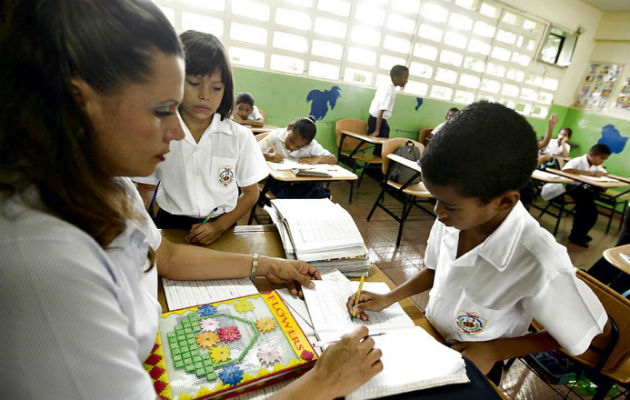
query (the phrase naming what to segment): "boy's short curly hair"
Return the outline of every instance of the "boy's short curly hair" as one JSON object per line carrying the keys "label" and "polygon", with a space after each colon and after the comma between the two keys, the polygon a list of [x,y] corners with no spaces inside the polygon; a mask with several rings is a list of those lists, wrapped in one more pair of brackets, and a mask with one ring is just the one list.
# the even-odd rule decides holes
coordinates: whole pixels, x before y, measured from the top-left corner
{"label": "boy's short curly hair", "polygon": [[611,153],[610,147],[605,144],[599,143],[594,145],[590,148],[589,153],[591,153],[595,155],[610,155]]}
{"label": "boy's short curly hair", "polygon": [[238,105],[239,104],[244,103],[242,104],[247,104],[253,107],[254,105],[254,96],[247,92],[241,92],[237,94],[235,103]]}
{"label": "boy's short curly hair", "polygon": [[455,186],[461,195],[467,197],[475,197],[485,204],[507,190],[519,190],[525,186],[537,164],[537,142],[535,133],[529,123],[515,111],[497,103],[479,102],[470,105],[456,114],[429,143],[421,160],[423,178],[435,185],[444,186]]}

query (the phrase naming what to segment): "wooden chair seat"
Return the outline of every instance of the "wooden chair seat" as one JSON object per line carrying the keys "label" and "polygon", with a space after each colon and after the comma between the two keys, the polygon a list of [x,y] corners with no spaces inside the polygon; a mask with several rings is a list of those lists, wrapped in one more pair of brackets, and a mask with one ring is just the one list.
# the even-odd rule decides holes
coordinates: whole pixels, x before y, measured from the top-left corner
{"label": "wooden chair seat", "polygon": [[[431,198],[433,197],[429,191],[426,188],[422,182],[418,182],[417,184],[411,185],[402,190],[402,192],[408,195],[420,198]],[[398,190],[402,187],[402,184],[389,180],[388,179],[387,184],[394,188]]]}
{"label": "wooden chair seat", "polygon": [[[358,161],[361,161],[368,164],[381,164],[383,163],[383,159],[382,157],[367,153],[356,153],[350,158],[352,158]],[[350,152],[344,151],[343,150],[340,154],[346,157],[350,157]]]}

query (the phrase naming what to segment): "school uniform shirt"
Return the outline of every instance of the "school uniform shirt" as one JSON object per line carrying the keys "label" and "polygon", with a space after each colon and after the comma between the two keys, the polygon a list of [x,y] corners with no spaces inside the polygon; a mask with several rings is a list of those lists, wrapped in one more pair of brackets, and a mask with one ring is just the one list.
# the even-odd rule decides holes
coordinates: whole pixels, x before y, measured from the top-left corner
{"label": "school uniform shirt", "polygon": [[541,227],[519,202],[500,225],[483,243],[456,259],[460,231],[436,220],[431,231],[425,256],[425,265],[436,271],[425,316],[448,342],[472,342],[522,336],[526,334],[532,318],[538,320],[558,343],[570,353],[576,355],[586,351],[593,337],[602,332],[608,316],[594,293],[577,277],[565,247],[557,244],[553,236]]}
{"label": "school uniform shirt", "polygon": [[446,123],[448,121],[445,121],[441,123],[432,130],[432,134],[435,135],[437,133],[439,133]]}
{"label": "school uniform shirt", "polygon": [[307,145],[295,151],[289,151],[285,145],[285,141],[289,133],[285,128],[282,128],[271,131],[266,138],[258,142],[259,147],[263,154],[270,151],[271,145],[275,148],[279,155],[286,159],[297,160],[308,157],[315,157],[332,156],[332,153],[324,148],[314,139]]}
{"label": "school uniform shirt", "polygon": [[105,250],[84,231],[46,211],[35,188],[26,191],[27,203],[18,195],[0,198],[0,249],[3,275],[0,304],[4,327],[1,349],[6,367],[0,378],[3,395],[8,398],[95,399],[156,399],[150,377],[141,365],[154,345],[161,308],[157,300],[157,268],[149,269],[147,254],[149,245],[157,251],[161,240],[159,232],[145,211],[140,197],[129,179],[118,179],[126,191],[139,220],[128,220],[124,231]]}
{"label": "school uniform shirt", "polygon": [[[252,106],[252,112],[247,116],[246,120],[254,121],[258,121],[263,122],[264,118],[262,114],[256,106]],[[237,112],[233,112],[232,116],[233,118],[237,116]]]}
{"label": "school uniform shirt", "polygon": [[156,198],[159,206],[170,214],[204,218],[217,206],[215,217],[234,210],[238,199],[238,188],[254,184],[265,178],[269,174],[264,158],[256,146],[256,142],[250,130],[228,119],[221,120],[220,114],[215,114],[210,124],[206,129],[197,143],[178,112],[178,117],[185,136],[182,140],[172,142],[163,162],[159,163],[153,175],[145,178],[132,178],[137,182],[155,185],[160,182]]}
{"label": "school uniform shirt", "polygon": [[395,87],[392,81],[391,80],[378,86],[375,93],[374,97],[370,105],[369,112],[371,116],[378,119],[378,115],[381,110],[384,110],[383,117],[385,119],[389,119],[392,115],[396,93]]}
{"label": "school uniform shirt", "polygon": [[[587,158],[587,155],[583,155],[572,159],[567,162],[561,170],[574,169],[592,172],[598,172],[607,173],[606,169],[601,165],[590,165]],[[564,185],[560,183],[546,183],[541,190],[541,197],[547,201],[552,199],[566,192],[566,189]]]}
{"label": "school uniform shirt", "polygon": [[547,146],[541,150],[541,155],[552,155],[561,156],[566,153],[567,155],[570,150],[570,145],[566,142],[560,147],[558,139],[551,139]]}

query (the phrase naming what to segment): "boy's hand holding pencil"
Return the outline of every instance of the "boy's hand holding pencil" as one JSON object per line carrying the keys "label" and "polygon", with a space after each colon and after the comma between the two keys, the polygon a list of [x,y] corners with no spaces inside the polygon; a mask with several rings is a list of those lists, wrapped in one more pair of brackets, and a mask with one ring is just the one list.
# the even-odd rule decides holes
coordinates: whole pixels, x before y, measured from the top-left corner
{"label": "boy's hand holding pencil", "polygon": [[391,305],[391,303],[386,295],[378,294],[367,291],[360,291],[349,296],[347,302],[347,307],[350,314],[363,321],[369,321],[370,317],[363,311],[373,311],[378,312]]}

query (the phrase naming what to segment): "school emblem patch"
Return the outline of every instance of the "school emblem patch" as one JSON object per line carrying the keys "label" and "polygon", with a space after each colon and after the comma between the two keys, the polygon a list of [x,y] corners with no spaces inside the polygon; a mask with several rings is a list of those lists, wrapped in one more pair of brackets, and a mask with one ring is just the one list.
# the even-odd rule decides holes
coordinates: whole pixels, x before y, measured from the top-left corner
{"label": "school emblem patch", "polygon": [[226,187],[230,185],[233,182],[234,178],[234,168],[232,167],[222,167],[224,168],[219,168],[218,175],[218,182],[222,185]]}
{"label": "school emblem patch", "polygon": [[466,334],[472,335],[477,334],[483,331],[486,325],[487,321],[475,313],[459,310],[456,316],[455,321],[457,326],[459,330]]}

